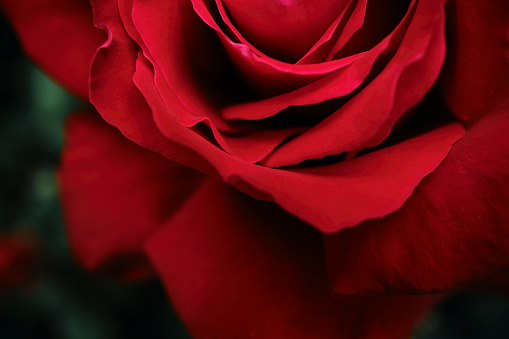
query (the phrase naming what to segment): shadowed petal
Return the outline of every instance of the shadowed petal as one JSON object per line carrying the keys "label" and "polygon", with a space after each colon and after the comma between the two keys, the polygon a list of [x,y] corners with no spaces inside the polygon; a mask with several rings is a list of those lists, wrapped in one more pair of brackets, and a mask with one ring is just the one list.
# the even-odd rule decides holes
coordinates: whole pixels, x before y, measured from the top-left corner
{"label": "shadowed petal", "polygon": [[509,101],[471,127],[463,138],[455,144],[442,164],[420,184],[402,209],[381,220],[374,220],[327,237],[329,265],[333,290],[339,293],[364,294],[391,293],[433,293],[453,290],[475,281],[500,268],[509,256],[509,161]]}
{"label": "shadowed petal", "polygon": [[160,227],[188,196],[200,182],[202,176],[198,172],[169,160],[156,153],[143,149],[125,138],[114,128],[103,121],[95,114],[80,114],[71,118],[67,125],[66,136],[66,146],[63,152],[59,176],[62,204],[65,212],[67,229],[74,252],[82,264],[88,269],[96,269],[132,278],[145,275],[151,271],[140,249],[144,241],[154,230]]}
{"label": "shadowed petal", "polygon": [[257,201],[232,189],[217,181],[209,180],[167,224],[166,228],[148,242],[146,248],[155,267],[159,273],[180,316],[194,338],[377,338],[408,338],[411,330],[422,314],[437,300],[437,296],[404,296],[364,297],[350,296],[332,297],[329,292],[320,234],[270,203]]}
{"label": "shadowed petal", "polygon": [[449,104],[456,115],[466,121],[478,119],[489,107],[494,107],[506,100],[509,90],[509,2],[502,0],[456,0],[449,2],[448,11],[448,55],[444,69],[442,85]]}

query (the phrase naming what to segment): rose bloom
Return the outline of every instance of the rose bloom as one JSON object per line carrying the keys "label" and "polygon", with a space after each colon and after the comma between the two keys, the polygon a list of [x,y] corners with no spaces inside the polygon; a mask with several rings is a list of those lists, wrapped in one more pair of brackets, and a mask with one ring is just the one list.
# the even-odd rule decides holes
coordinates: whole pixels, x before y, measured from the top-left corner
{"label": "rose bloom", "polygon": [[83,112],[72,117],[66,127],[66,143],[59,172],[61,195],[71,246],[85,268],[134,280],[156,274],[163,280],[173,305],[194,338],[406,338],[418,320],[449,292],[468,286],[505,286],[505,265],[509,255],[509,4],[504,0],[340,0],[336,1],[158,0],[60,0],[0,0],[27,52],[37,64],[72,93],[91,102],[97,112]]}

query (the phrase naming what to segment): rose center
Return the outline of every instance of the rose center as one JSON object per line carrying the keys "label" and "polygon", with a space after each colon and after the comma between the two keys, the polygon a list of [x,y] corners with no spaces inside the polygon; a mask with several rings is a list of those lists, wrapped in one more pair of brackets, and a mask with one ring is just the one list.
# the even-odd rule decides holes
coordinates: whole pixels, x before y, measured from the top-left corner
{"label": "rose center", "polygon": [[295,62],[307,52],[319,39],[350,1],[346,0],[244,0],[223,0],[231,19],[237,28],[249,42],[266,54],[284,61]]}

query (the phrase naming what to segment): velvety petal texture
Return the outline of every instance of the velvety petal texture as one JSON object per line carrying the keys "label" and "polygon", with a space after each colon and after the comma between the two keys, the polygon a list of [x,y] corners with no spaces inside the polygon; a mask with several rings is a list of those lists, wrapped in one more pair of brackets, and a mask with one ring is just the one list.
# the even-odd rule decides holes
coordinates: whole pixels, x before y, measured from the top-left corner
{"label": "velvety petal texture", "polygon": [[[476,284],[481,278],[488,278],[486,286],[499,287],[506,283],[509,259],[509,6],[506,0],[276,0],[90,0],[34,0],[18,1],[0,0],[30,56],[67,88],[91,102],[98,111],[72,115],[66,126],[66,143],[58,176],[68,235],[75,255],[85,268],[129,279],[145,278],[156,272],[161,278],[178,313],[194,338],[408,338],[416,322],[447,292]],[[0,249],[0,272],[9,270],[18,250],[23,258],[24,247],[9,242]],[[432,99],[440,91],[453,114]],[[441,88],[430,93],[439,76]]]}
{"label": "velvety petal texture", "polygon": [[155,267],[163,279],[171,299],[193,338],[387,338],[408,338],[414,323],[441,297],[433,296],[396,296],[366,297],[348,296],[332,297],[329,292],[320,234],[270,203],[257,201],[232,189],[212,178],[169,220],[166,226],[147,243],[146,249]]}
{"label": "velvety petal texture", "polygon": [[447,157],[435,171],[423,180],[410,198],[400,210],[381,220],[374,220],[334,235],[326,236],[327,250],[332,287],[335,292],[353,294],[406,293],[419,294],[443,292],[456,289],[476,281],[501,268],[509,257],[509,101],[494,110],[484,113],[485,117],[469,128],[466,135],[454,145]]}
{"label": "velvety petal texture", "polygon": [[137,278],[149,274],[151,270],[145,259],[141,249],[142,244],[152,232],[162,226],[171,215],[201,182],[202,175],[188,167],[172,162],[158,154],[144,149],[126,139],[116,130],[105,122],[95,113],[81,113],[70,118],[66,130],[66,146],[63,152],[61,166],[58,174],[62,201],[68,233],[73,250],[79,260],[86,268],[130,278]]}
{"label": "velvety petal texture", "polygon": [[[311,159],[326,157],[377,145],[385,139],[398,119],[412,106],[418,102],[436,79],[444,56],[444,15],[443,0],[409,2],[407,12],[389,35],[357,59],[334,60],[345,64],[326,77],[293,91],[268,99],[243,103],[252,106],[241,116],[225,111],[232,99],[227,97],[228,92],[221,84],[209,86],[214,79],[223,79],[224,73],[212,74],[216,66],[206,66],[218,59],[218,67],[230,65],[221,71],[236,73],[223,48],[231,39],[221,28],[219,22],[221,15],[216,3],[205,1],[122,0],[117,2],[93,2],[95,23],[109,32],[109,38],[96,55],[91,71],[91,101],[106,120],[116,126],[129,138],[172,159],[213,174],[217,173],[227,182],[247,193],[259,198],[274,200],[288,211],[326,232],[333,232],[372,218],[382,217],[400,208],[423,177],[433,171],[447,154],[450,147],[463,133],[461,125],[451,125],[393,147],[374,152],[352,160],[333,162],[328,166],[314,165],[299,168],[298,164]],[[291,113],[276,124],[273,120],[247,116],[253,112],[267,113],[276,106],[275,114],[294,105],[303,106],[307,115],[315,111],[313,104],[322,104],[331,114],[315,124],[294,124]],[[329,101],[346,95],[344,104]],[[210,52],[205,59],[199,49],[205,48]],[[287,165],[298,165],[294,168],[273,169]],[[285,64],[296,69],[309,66]],[[375,63],[383,63],[384,67],[375,67]],[[375,7],[368,6],[370,14]],[[395,176],[396,168],[402,170]]]}
{"label": "velvety petal texture", "polygon": [[[177,123],[167,112],[167,106],[163,106],[157,97],[152,96],[156,92],[148,81],[136,81],[138,86],[148,99],[155,117],[156,123],[168,139],[189,145],[213,165],[225,181],[256,197],[262,196],[275,201],[285,209],[325,232],[333,232],[371,218],[384,216],[392,210],[398,209],[411,194],[418,182],[435,168],[446,155],[451,145],[463,135],[463,129],[460,125],[452,124],[441,129],[397,145],[345,162],[341,162],[326,166],[319,166],[302,169],[273,169],[244,162],[223,152],[204,138]],[[141,64],[137,71],[143,71]]]}
{"label": "velvety petal texture", "polygon": [[67,89],[84,99],[88,99],[88,81],[89,69],[92,58],[97,49],[104,41],[106,36],[95,28],[92,22],[91,8],[88,0],[29,0],[19,1],[1,0],[0,5],[14,26],[28,55],[42,68],[57,81]]}
{"label": "velvety petal texture", "polygon": [[455,0],[448,3],[448,55],[442,79],[444,92],[453,111],[460,118],[466,121],[476,120],[488,109],[497,106],[507,99],[509,91],[509,2],[502,0]]}
{"label": "velvety petal texture", "polygon": [[[101,1],[104,11],[104,17],[96,15],[96,20],[108,22],[109,26],[98,26],[109,34],[107,41],[98,49],[91,66],[90,91],[90,102],[96,106],[102,107],[99,112],[106,121],[115,126],[122,126],[121,131],[125,136],[144,147],[158,152],[179,162],[201,170],[207,170],[207,165],[193,152],[164,138],[155,126],[149,106],[134,85],[132,78],[136,65],[137,49],[121,25],[119,27],[120,19],[116,2]],[[99,106],[98,101],[106,104]]]}

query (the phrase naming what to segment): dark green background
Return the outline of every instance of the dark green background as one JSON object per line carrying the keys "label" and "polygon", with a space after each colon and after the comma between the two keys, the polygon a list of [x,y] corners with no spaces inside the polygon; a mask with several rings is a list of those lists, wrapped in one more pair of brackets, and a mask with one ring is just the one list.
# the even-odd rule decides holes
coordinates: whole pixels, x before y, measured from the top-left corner
{"label": "dark green background", "polygon": [[[47,339],[172,338],[189,338],[176,316],[160,283],[155,281],[138,284],[125,284],[107,278],[94,276],[82,270],[72,258],[65,237],[56,189],[54,173],[59,161],[59,152],[62,146],[62,125],[67,114],[83,105],[57,86],[32,65],[24,56],[10,27],[0,17],[0,234],[15,230],[32,230],[42,243],[42,258],[43,264],[37,284],[30,289],[8,296],[0,297],[0,339]],[[414,338],[483,338],[509,338],[509,296],[463,293],[452,297],[423,321],[414,334]]]}

